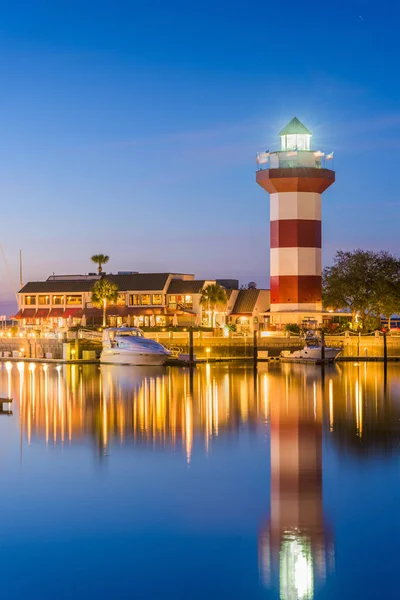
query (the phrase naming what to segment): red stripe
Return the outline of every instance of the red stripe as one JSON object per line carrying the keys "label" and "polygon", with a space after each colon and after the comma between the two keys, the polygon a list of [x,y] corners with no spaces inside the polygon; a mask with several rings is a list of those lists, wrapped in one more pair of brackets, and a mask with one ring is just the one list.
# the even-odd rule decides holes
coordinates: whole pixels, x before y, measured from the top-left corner
{"label": "red stripe", "polygon": [[311,248],[321,248],[321,220],[275,220],[270,222],[270,248],[286,248],[290,247]]}
{"label": "red stripe", "polygon": [[271,303],[306,303],[321,302],[322,298],[322,276],[272,276],[270,280],[271,299]]}
{"label": "red stripe", "polygon": [[319,169],[311,167],[300,167],[296,168],[268,169],[256,171],[256,182],[269,193],[284,192],[291,192],[300,191],[322,193],[335,181],[335,172],[328,169]]}

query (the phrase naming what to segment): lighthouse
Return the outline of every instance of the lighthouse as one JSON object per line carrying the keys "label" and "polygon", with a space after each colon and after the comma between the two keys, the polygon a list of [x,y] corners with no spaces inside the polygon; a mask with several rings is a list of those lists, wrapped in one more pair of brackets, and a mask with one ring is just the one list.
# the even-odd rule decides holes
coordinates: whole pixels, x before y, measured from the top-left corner
{"label": "lighthouse", "polygon": [[281,326],[287,323],[322,322],[322,267],[321,244],[321,204],[322,194],[335,180],[335,172],[324,165],[333,155],[325,156],[323,152],[313,150],[311,142],[312,134],[295,116],[280,132],[280,150],[273,152],[264,152],[257,155],[258,169],[256,175],[256,182],[270,194],[270,271],[271,325]]}

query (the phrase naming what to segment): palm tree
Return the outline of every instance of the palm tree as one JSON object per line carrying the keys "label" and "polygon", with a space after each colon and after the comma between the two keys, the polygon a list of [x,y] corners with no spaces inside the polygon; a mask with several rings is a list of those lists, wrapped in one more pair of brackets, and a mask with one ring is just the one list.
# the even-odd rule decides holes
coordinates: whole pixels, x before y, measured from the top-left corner
{"label": "palm tree", "polygon": [[[200,302],[203,307],[207,307],[208,313],[208,320],[209,326],[216,327],[216,308],[225,308],[227,301],[227,297],[226,292],[224,288],[218,284],[210,284],[201,290],[201,297]],[[212,322],[211,319],[211,313],[212,315]]]}
{"label": "palm tree", "polygon": [[107,279],[99,279],[94,285],[92,291],[92,304],[97,307],[103,308],[103,327],[106,327],[106,312],[108,304],[116,301],[118,296],[118,286],[113,282]]}
{"label": "palm tree", "polygon": [[98,272],[100,276],[102,273],[102,265],[107,263],[109,260],[109,256],[102,254],[96,254],[91,257],[91,259],[94,263],[98,265]]}

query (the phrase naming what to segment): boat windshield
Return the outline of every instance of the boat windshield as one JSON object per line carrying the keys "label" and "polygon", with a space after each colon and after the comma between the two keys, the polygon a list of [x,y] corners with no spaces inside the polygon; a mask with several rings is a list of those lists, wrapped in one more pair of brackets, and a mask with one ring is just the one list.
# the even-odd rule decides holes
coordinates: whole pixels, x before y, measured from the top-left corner
{"label": "boat windshield", "polygon": [[144,337],[144,335],[142,331],[138,330],[130,330],[132,331],[127,331],[115,332],[115,336],[116,335],[119,337]]}

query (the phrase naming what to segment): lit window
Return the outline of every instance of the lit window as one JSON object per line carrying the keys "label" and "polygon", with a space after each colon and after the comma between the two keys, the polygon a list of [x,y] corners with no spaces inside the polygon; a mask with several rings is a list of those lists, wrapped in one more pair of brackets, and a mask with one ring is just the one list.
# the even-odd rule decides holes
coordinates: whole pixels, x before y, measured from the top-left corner
{"label": "lit window", "polygon": [[185,295],[184,298],[184,304],[185,308],[192,308],[193,306],[193,299],[191,295]]}
{"label": "lit window", "polygon": [[150,294],[142,294],[141,297],[141,305],[150,305]]}
{"label": "lit window", "polygon": [[126,304],[126,300],[125,293],[119,293],[118,295],[116,304],[119,306],[125,306]]}
{"label": "lit window", "polygon": [[67,296],[67,305],[78,305],[82,304],[82,295],[69,295],[71,296]]}
{"label": "lit window", "polygon": [[49,295],[39,295],[38,300],[38,304],[41,305],[49,305],[50,303],[50,299]]}
{"label": "lit window", "polygon": [[296,134],[288,134],[286,137],[286,150],[292,150],[296,148],[297,148],[297,138]]}
{"label": "lit window", "polygon": [[25,299],[25,305],[36,305],[36,296],[26,296]]}
{"label": "lit window", "polygon": [[63,305],[64,303],[64,296],[60,295],[54,295],[52,299],[52,304],[55,305]]}
{"label": "lit window", "polygon": [[152,297],[152,304],[155,305],[162,305],[162,294],[153,294]]}
{"label": "lit window", "polygon": [[129,295],[129,305],[131,306],[135,305],[139,305],[140,304],[139,299],[139,295],[137,294],[133,294]]}
{"label": "lit window", "polygon": [[176,308],[177,304],[177,300],[175,295],[170,295],[169,297],[168,304],[170,308]]}

